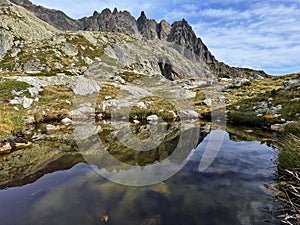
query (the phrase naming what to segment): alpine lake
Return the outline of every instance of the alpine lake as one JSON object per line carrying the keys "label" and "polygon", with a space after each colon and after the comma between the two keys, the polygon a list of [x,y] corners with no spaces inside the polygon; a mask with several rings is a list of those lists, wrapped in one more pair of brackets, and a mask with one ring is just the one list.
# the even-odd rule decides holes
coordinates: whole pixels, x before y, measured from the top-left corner
{"label": "alpine lake", "polygon": [[215,225],[280,224],[277,212],[283,206],[275,199],[276,193],[272,188],[276,183],[276,161],[277,149],[270,144],[277,134],[259,129],[255,130],[244,127],[233,127],[207,129],[207,125],[192,123],[185,124],[177,123],[136,124],[125,122],[103,121],[99,123],[82,123],[70,125],[67,129],[47,135],[40,129],[36,129],[36,140],[31,147],[0,156],[0,188],[0,220],[2,225],[39,225],[96,224],[153,225],[163,224],[174,225]]}

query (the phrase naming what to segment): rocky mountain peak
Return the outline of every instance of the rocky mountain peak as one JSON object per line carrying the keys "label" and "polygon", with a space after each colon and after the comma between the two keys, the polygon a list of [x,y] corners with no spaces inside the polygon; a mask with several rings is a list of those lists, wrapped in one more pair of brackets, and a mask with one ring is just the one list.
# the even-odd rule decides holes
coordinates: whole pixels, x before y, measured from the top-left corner
{"label": "rocky mountain peak", "polygon": [[138,18],[145,19],[143,20],[147,19],[146,15],[144,11],[141,11],[140,17]]}
{"label": "rocky mountain peak", "polygon": [[117,8],[115,7],[113,11],[113,14],[117,14],[118,12]]}
{"label": "rocky mountain peak", "polygon": [[106,8],[100,13],[99,13],[95,11],[93,15],[90,17],[86,17],[79,20],[77,22],[80,28],[79,30],[99,31],[108,32],[117,32],[127,34],[133,36],[139,37],[140,35],[139,31],[138,30],[135,18],[131,16],[131,14],[127,11],[118,11],[116,7],[113,12],[110,9]]}
{"label": "rocky mountain peak", "polygon": [[[116,8],[114,8],[113,13],[109,8],[105,9],[100,13],[95,11],[92,16],[75,20],[69,17],[61,11],[46,8],[32,4],[29,0],[10,0],[12,2],[21,6],[34,13],[39,18],[58,29],[65,31],[73,31],[86,30],[91,31],[114,32],[122,33],[137,38],[144,38],[148,40],[158,39],[169,42],[173,47],[187,58],[207,63],[211,68],[215,72],[222,76],[222,73],[225,77],[229,73],[237,70],[224,64],[218,62],[208,49],[201,39],[197,37],[191,26],[189,24],[185,19],[175,22],[171,26],[167,21],[163,20],[158,23],[153,19],[148,19],[145,12],[143,10],[137,20],[127,11],[120,11]],[[0,0],[2,2],[7,2],[8,0]]]}
{"label": "rocky mountain peak", "polygon": [[154,39],[158,38],[157,26],[157,22],[155,20],[151,19],[151,20],[147,18],[145,13],[146,12],[142,11],[140,16],[137,20],[137,25],[138,29],[142,36],[146,38],[147,39]]}

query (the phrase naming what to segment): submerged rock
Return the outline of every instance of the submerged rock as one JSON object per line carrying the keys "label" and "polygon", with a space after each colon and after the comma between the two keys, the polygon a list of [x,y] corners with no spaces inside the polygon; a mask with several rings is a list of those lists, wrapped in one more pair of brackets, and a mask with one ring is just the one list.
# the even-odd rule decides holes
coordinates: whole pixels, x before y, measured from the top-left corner
{"label": "submerged rock", "polygon": [[162,220],[160,215],[154,215],[156,216],[146,218],[142,223],[141,225],[159,225],[163,224],[161,223],[162,221],[160,220]]}

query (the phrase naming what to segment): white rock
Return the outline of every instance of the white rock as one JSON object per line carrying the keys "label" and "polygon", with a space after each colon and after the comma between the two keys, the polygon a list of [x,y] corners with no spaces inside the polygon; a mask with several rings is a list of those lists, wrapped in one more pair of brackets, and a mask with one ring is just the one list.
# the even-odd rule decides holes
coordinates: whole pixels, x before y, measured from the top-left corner
{"label": "white rock", "polygon": [[69,124],[72,123],[72,120],[68,118],[65,118],[60,121],[65,124]]}
{"label": "white rock", "polygon": [[235,108],[238,112],[240,110],[240,106],[235,106]]}
{"label": "white rock", "polygon": [[139,102],[136,104],[139,108],[144,109],[148,108],[147,107],[145,103],[146,102]]}
{"label": "white rock", "polygon": [[15,99],[9,101],[10,104],[14,105],[21,104],[21,100],[19,98],[15,98]]}
{"label": "white rock", "polygon": [[148,122],[149,121],[157,121],[158,120],[158,116],[156,115],[151,115],[146,118]]}
{"label": "white rock", "polygon": [[134,119],[136,120],[133,120],[134,125],[135,124],[139,124],[140,122],[141,121]]}
{"label": "white rock", "polygon": [[22,99],[22,105],[24,109],[26,109],[30,107],[34,100],[35,99],[27,98],[25,95]]}
{"label": "white rock", "polygon": [[25,116],[24,118],[24,122],[27,124],[31,124],[35,123],[35,118],[32,116]]}
{"label": "white rock", "polygon": [[56,126],[49,124],[47,124],[46,127],[47,132],[52,132],[56,130]]}
{"label": "white rock", "polygon": [[210,107],[211,107],[212,103],[212,99],[206,99],[202,101],[204,104]]}
{"label": "white rock", "polygon": [[283,130],[284,125],[282,124],[272,124],[271,126],[271,130],[275,131],[279,131]]}

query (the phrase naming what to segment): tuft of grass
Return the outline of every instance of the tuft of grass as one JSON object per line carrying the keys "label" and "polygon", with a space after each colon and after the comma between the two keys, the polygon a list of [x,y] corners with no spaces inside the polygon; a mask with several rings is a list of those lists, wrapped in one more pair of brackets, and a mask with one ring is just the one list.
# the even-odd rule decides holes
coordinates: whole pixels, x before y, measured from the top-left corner
{"label": "tuft of grass", "polygon": [[17,112],[11,105],[7,104],[3,104],[1,105],[0,106],[0,140],[4,138],[10,137],[12,132],[18,130],[23,130],[27,127],[24,121],[24,116],[26,112],[22,107],[18,107],[19,109]]}
{"label": "tuft of grass", "polygon": [[233,124],[240,124],[244,125],[257,126],[266,125],[267,121],[265,117],[259,117],[252,112],[243,112],[231,110],[228,114],[228,121]]}
{"label": "tuft of grass", "polygon": [[11,99],[15,96],[12,93],[13,89],[14,90],[17,92],[23,91],[23,95],[29,97],[30,95],[27,89],[31,86],[28,83],[14,80],[5,80],[7,81],[0,82],[0,101],[6,101]]}
{"label": "tuft of grass", "polygon": [[114,86],[115,85],[105,84],[101,84],[101,87],[102,89],[98,96],[97,101],[97,105],[102,103],[105,99],[105,97],[110,96],[112,97],[110,98],[115,98],[120,93],[120,89]]}
{"label": "tuft of grass", "polygon": [[118,74],[119,76],[125,80],[125,81],[130,83],[138,79],[145,77],[145,75],[143,74],[137,73],[133,71],[126,70],[124,71],[120,74]]}
{"label": "tuft of grass", "polygon": [[285,211],[283,218],[283,222],[287,224],[300,224],[300,131],[300,121],[286,125],[281,137],[282,140],[279,145],[280,146],[280,150],[278,158],[278,170],[279,184],[278,186],[280,193],[278,196],[280,200],[281,200],[289,205],[289,210]]}
{"label": "tuft of grass", "polygon": [[41,95],[35,111],[37,119],[41,119],[41,117],[44,111],[49,116],[60,114],[64,116],[68,116],[70,111],[72,108],[72,104],[70,104],[70,102],[72,103],[74,95],[71,89],[61,85],[51,85],[44,87],[43,91],[40,93]]}
{"label": "tuft of grass", "polygon": [[146,97],[139,100],[142,102],[146,102],[147,104],[147,108],[141,108],[135,105],[130,109],[129,115],[131,118],[136,117],[144,119],[148,116],[154,114],[160,117],[164,117],[168,118],[171,115],[169,111],[173,111],[176,112],[176,108],[169,102],[164,98],[157,96],[149,96],[151,97]]}

